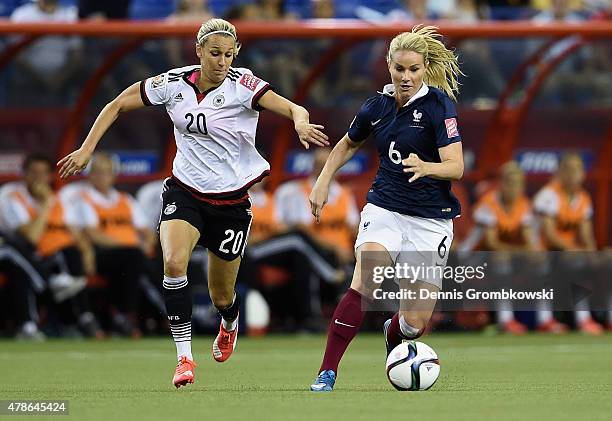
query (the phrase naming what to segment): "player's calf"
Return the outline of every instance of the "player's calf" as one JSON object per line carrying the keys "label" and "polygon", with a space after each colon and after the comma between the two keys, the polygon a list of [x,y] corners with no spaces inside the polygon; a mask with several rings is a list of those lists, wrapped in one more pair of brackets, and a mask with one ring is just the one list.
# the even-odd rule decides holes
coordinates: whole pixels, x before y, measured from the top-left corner
{"label": "player's calf", "polygon": [[218,335],[217,336],[213,343],[212,350],[213,358],[219,362],[224,362],[231,356],[237,344],[238,322],[239,316],[240,298],[237,292],[235,292],[233,301],[230,306],[218,310],[222,318]]}

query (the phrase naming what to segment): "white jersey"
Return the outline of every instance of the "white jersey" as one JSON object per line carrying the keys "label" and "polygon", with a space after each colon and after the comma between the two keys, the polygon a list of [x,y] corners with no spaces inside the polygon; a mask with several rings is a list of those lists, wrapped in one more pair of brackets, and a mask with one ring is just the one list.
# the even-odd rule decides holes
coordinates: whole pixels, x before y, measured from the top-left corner
{"label": "white jersey", "polygon": [[[148,228],[146,217],[139,205],[132,196],[124,192],[121,192],[112,187],[106,195],[95,189],[91,184],[87,183],[87,185],[80,186],[79,191],[81,198],[76,205],[76,209],[82,226],[95,228],[99,226],[100,222],[100,217],[93,205],[108,209],[117,207],[121,201],[125,201],[130,211],[131,217],[130,223],[137,229],[144,229]],[[87,196],[91,202],[87,200],[82,200],[83,196]]]}
{"label": "white jersey", "polygon": [[139,206],[144,213],[148,226],[152,231],[156,231],[159,223],[160,215],[162,206],[162,202],[161,193],[162,195],[164,180],[154,180],[140,187],[136,195],[136,199]]}
{"label": "white jersey", "polygon": [[[3,187],[0,193],[2,200],[0,203],[0,226],[9,233],[16,231],[19,227],[29,224],[33,218],[29,210],[30,208],[40,213],[40,206],[36,200],[32,197],[24,182],[15,182]],[[67,201],[61,196],[56,196],[62,206],[64,222],[70,226],[78,226],[79,222],[74,203]]]}
{"label": "white jersey", "polygon": [[[311,207],[308,196],[304,190],[302,180],[293,180],[284,183],[278,187],[274,195],[275,199],[275,207],[278,220],[288,225],[304,225],[308,226],[314,223],[314,219],[311,211]],[[359,222],[359,212],[353,195],[349,194],[345,218],[348,226],[353,227],[357,226]],[[340,198],[343,188],[337,181],[332,180],[330,186],[327,204],[333,206]]]}
{"label": "white jersey", "polygon": [[140,89],[142,100],[147,105],[155,105],[164,104],[174,126],[174,134],[177,146],[177,153],[173,163],[173,176],[184,184],[200,193],[208,194],[231,193],[245,190],[269,173],[270,165],[255,149],[255,138],[259,114],[258,99],[270,88],[268,83],[254,76],[250,70],[243,68],[231,68],[225,79],[219,87],[201,93],[195,84],[199,75],[200,65],[193,65],[172,70],[141,82]]}

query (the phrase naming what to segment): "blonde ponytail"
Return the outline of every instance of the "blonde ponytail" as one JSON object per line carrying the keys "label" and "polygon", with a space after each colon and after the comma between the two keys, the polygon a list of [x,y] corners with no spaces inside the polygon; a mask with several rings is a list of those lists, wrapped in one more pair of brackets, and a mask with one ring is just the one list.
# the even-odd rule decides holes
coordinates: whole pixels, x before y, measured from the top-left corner
{"label": "blonde ponytail", "polygon": [[446,48],[443,43],[439,40],[443,36],[436,32],[438,28],[434,26],[426,26],[418,25],[413,27],[411,32],[405,32],[394,37],[390,44],[387,56],[387,62],[389,63],[394,53],[400,50],[406,50],[413,51],[423,56],[424,62],[427,68],[424,78],[426,84],[440,89],[455,101],[459,90],[458,76],[464,73],[459,69],[458,59],[454,52]]}

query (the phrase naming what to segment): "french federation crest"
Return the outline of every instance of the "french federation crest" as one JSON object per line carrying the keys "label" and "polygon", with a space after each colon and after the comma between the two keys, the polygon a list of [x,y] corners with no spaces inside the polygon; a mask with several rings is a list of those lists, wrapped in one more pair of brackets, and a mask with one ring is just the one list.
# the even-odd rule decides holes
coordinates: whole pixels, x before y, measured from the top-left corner
{"label": "french federation crest", "polygon": [[422,115],[422,112],[419,112],[415,109],[413,113],[413,120],[415,123],[419,123],[421,119]]}
{"label": "french federation crest", "polygon": [[224,104],[225,100],[223,94],[217,94],[213,99],[213,106],[217,108],[219,108]]}

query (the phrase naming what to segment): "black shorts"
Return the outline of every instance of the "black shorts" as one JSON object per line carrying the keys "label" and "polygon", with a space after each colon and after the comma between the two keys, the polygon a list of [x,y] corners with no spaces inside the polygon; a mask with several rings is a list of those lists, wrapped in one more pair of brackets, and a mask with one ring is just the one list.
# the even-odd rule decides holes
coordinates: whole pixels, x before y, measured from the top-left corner
{"label": "black shorts", "polygon": [[164,189],[162,195],[162,209],[159,222],[178,219],[185,221],[195,227],[200,233],[198,244],[203,246],[220,258],[229,261],[243,255],[247,241],[252,217],[250,200],[246,191],[239,197],[230,198],[226,197],[212,199],[205,195],[190,191],[188,187],[183,185],[174,178],[168,178],[164,183]]}

